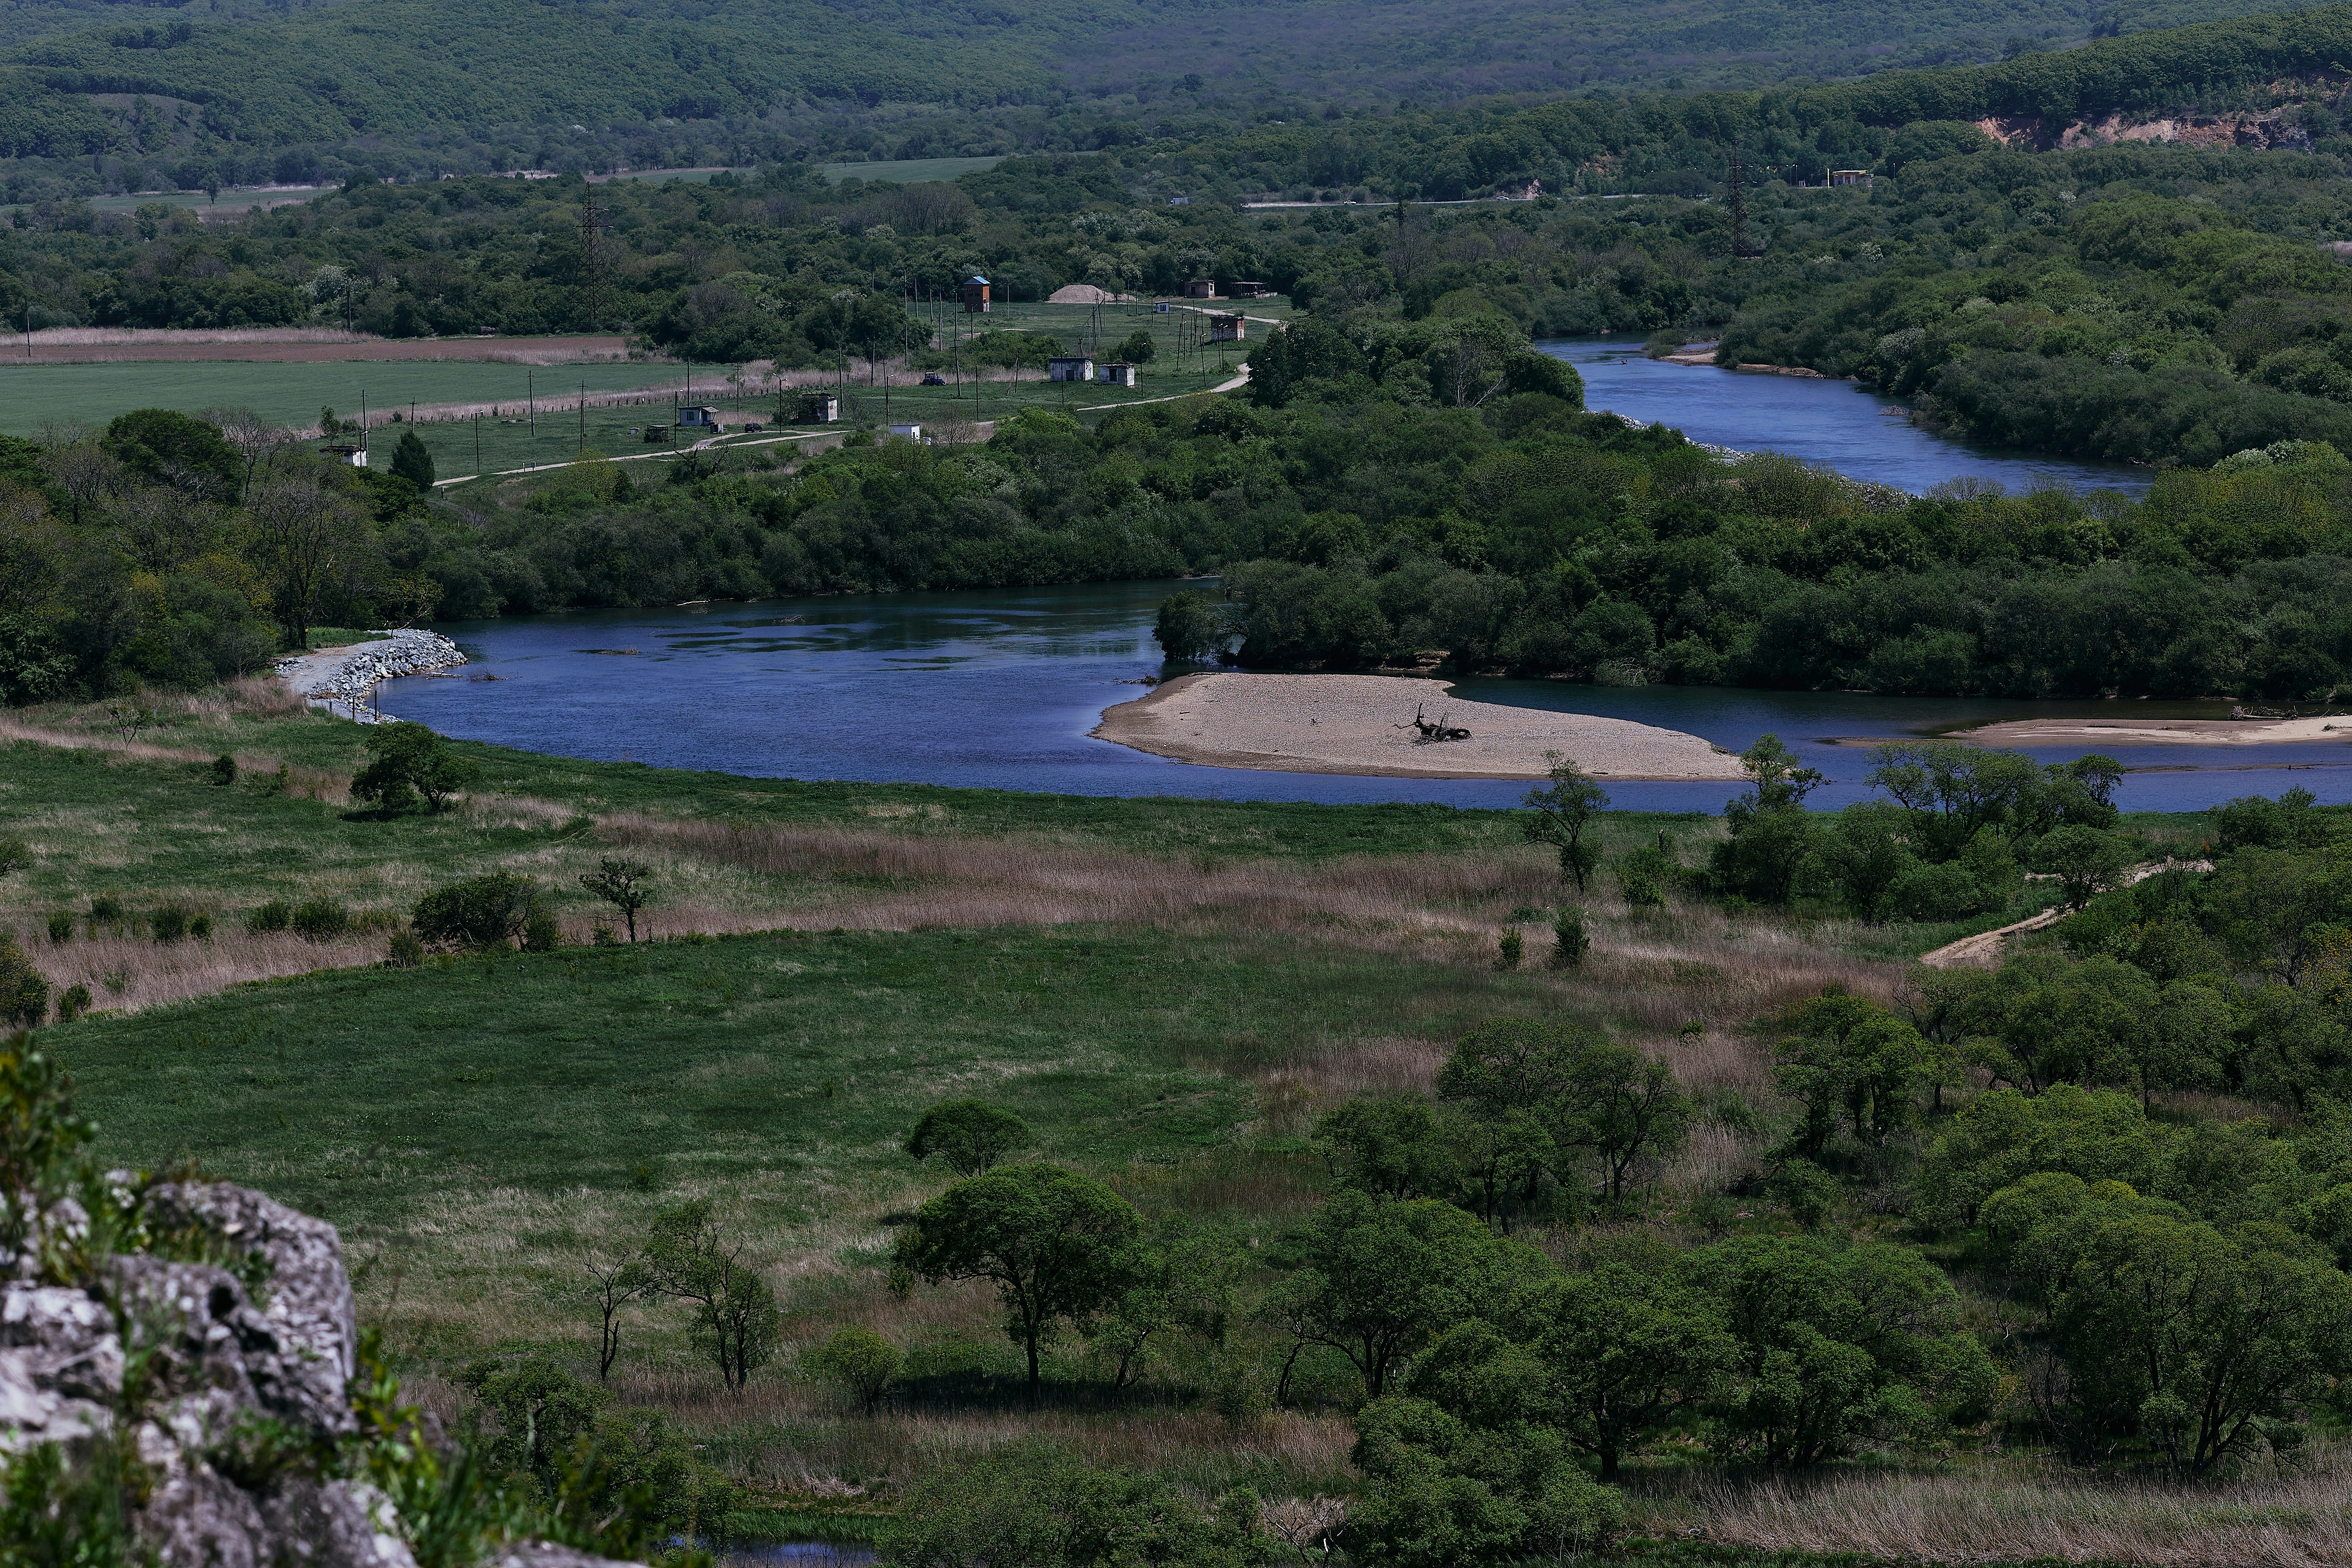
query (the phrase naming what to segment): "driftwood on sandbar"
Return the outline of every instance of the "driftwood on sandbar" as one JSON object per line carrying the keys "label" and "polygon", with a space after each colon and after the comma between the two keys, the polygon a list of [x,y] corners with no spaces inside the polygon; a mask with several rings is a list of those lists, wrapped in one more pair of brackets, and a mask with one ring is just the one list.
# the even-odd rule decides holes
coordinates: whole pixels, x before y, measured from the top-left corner
{"label": "driftwood on sandbar", "polygon": [[1399,729],[1412,728],[1419,731],[1415,744],[1468,740],[1472,734],[1468,728],[1450,727],[1445,721],[1450,715],[1442,713],[1439,721],[1430,721],[1423,718],[1423,705],[1417,705],[1415,716],[1410,723],[1392,726]]}

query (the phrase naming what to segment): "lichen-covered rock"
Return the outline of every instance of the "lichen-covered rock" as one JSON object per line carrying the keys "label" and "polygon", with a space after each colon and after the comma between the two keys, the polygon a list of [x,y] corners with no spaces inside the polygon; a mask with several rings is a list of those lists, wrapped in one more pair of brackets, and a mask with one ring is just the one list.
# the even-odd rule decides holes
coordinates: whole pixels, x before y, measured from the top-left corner
{"label": "lichen-covered rock", "polygon": [[[315,1461],[356,1428],[349,1386],[359,1359],[353,1297],[335,1228],[247,1190],[225,1184],[163,1184],[146,1194],[143,1216],[169,1256],[126,1254],[107,1258],[86,1286],[41,1285],[14,1259],[0,1277],[0,1454],[53,1442],[75,1455],[126,1439],[142,1478],[131,1523],[162,1568],[415,1568],[390,1501],[371,1484],[336,1475]],[[555,1547],[509,1550],[518,1568],[587,1568],[603,1561]]]}

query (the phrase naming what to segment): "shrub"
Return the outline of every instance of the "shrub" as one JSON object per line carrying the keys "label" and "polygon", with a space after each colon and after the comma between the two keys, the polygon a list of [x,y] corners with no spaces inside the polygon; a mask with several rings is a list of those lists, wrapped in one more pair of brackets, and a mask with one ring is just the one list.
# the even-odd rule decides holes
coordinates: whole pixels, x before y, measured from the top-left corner
{"label": "shrub", "polygon": [[121,901],[110,895],[97,895],[92,897],[88,918],[91,934],[95,939],[102,927],[111,930],[120,928],[124,921],[125,912]]}
{"label": "shrub", "polygon": [[92,1000],[91,994],[86,985],[77,983],[67,989],[58,998],[57,1004],[57,1020],[61,1023],[70,1023],[89,1010]]}
{"label": "shrub", "polygon": [[405,929],[398,929],[394,931],[390,939],[386,963],[392,967],[404,969],[415,967],[422,960],[425,951],[422,943],[413,931]]}
{"label": "shrub", "polygon": [[213,934],[213,921],[208,911],[199,910],[190,914],[187,924],[187,935],[193,940],[209,942]]}
{"label": "shrub", "polygon": [[223,754],[216,757],[211,764],[209,772],[210,783],[215,786],[224,787],[235,784],[238,773],[238,767],[234,756]]}
{"label": "shrub", "polygon": [[12,932],[0,931],[0,1022],[25,1026],[38,1026],[47,1013],[49,994],[47,981],[24,954]]}
{"label": "shrub", "polygon": [[1590,941],[1581,910],[1571,906],[1563,908],[1555,918],[1554,927],[1556,942],[1550,963],[1554,968],[1568,968],[1580,966],[1590,950]]}
{"label": "shrub", "polygon": [[61,945],[69,941],[73,935],[76,921],[71,911],[55,911],[49,916],[47,928],[49,940],[53,944]]}
{"label": "shrub", "polygon": [[251,934],[266,934],[288,930],[291,922],[292,906],[284,900],[272,900],[250,911],[246,918],[246,929]]}
{"label": "shrub", "polygon": [[524,951],[535,952],[551,952],[562,946],[562,931],[560,923],[551,912],[541,903],[534,901],[526,917],[521,944]]}
{"label": "shrub", "polygon": [[875,1412],[897,1379],[904,1359],[893,1343],[870,1330],[848,1327],[837,1331],[824,1344],[803,1360],[803,1368],[812,1374],[836,1384],[869,1414]]}
{"label": "shrub", "polygon": [[321,898],[304,901],[291,909],[289,919],[290,929],[297,934],[314,942],[330,941],[343,935],[351,926],[351,916],[341,904],[331,899]]}
{"label": "shrub", "polygon": [[27,868],[32,864],[32,856],[28,845],[22,837],[0,837],[0,877]]}
{"label": "shrub", "polygon": [[157,943],[165,944],[176,942],[186,934],[189,916],[184,906],[171,904],[157,908],[149,918],[150,933]]}
{"label": "shrub", "polygon": [[1524,958],[1524,936],[1515,928],[1506,928],[1501,934],[1498,945],[1497,969],[1506,971],[1517,969]]}
{"label": "shrub", "polygon": [[935,1104],[920,1118],[903,1147],[918,1162],[938,1152],[959,1176],[973,1176],[1035,1141],[1030,1127],[1016,1115],[972,1099]]}
{"label": "shrub", "polygon": [[355,800],[373,804],[387,815],[410,808],[421,795],[431,811],[439,814],[450,796],[481,776],[479,765],[449,753],[442,737],[425,725],[396,721],[373,727],[363,742],[373,761],[352,780],[350,792]]}
{"label": "shrub", "polygon": [[451,948],[483,949],[524,943],[540,894],[533,880],[509,872],[497,872],[451,884],[425,895],[415,906],[411,923],[415,934],[426,945]]}

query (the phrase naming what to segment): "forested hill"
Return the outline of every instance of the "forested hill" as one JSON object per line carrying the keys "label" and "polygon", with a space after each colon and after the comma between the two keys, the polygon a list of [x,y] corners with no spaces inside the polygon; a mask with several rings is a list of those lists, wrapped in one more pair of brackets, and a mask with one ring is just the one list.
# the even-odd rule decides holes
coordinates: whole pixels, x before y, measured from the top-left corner
{"label": "forested hill", "polygon": [[[208,7],[14,5],[0,66],[0,168],[12,200],[108,190],[341,178],[356,169],[400,178],[510,169],[936,156],[1189,144],[1240,132],[1243,142],[1204,155],[1208,170],[1269,162],[1359,116],[1403,119],[1480,102],[1490,115],[1547,97],[1606,94],[1600,108],[1709,141],[1775,116],[1893,127],[1912,120],[2079,114],[2235,99],[2276,79],[2333,69],[2352,35],[2343,6],[2303,12],[2277,0],[1939,0],[1897,7],[1831,0],[1769,7],[1737,0],[1669,0],[1636,10],[1599,1],[1472,0],[1443,10],[1398,0],[1249,5],[1224,0],[1048,0],[1017,7],[887,0],[567,0],[567,4],[386,0],[284,9],[226,0]],[[1545,141],[1557,116],[1496,132],[1517,142]]]}

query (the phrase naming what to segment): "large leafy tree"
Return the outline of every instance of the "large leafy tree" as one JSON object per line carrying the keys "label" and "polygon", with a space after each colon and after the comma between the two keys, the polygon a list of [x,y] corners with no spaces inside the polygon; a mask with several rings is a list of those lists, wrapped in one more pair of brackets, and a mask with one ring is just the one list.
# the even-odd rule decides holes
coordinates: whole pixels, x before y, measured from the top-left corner
{"label": "large leafy tree", "polygon": [[1060,1166],[1031,1162],[984,1172],[959,1182],[921,1207],[896,1244],[896,1262],[910,1275],[933,1283],[983,1279],[996,1286],[1006,1334],[1025,1351],[1029,1399],[1034,1406],[1041,1394],[1040,1349],[1063,1321],[1082,1324],[1113,1302],[1126,1281],[1127,1249],[1140,1223],[1130,1205],[1099,1182]]}

